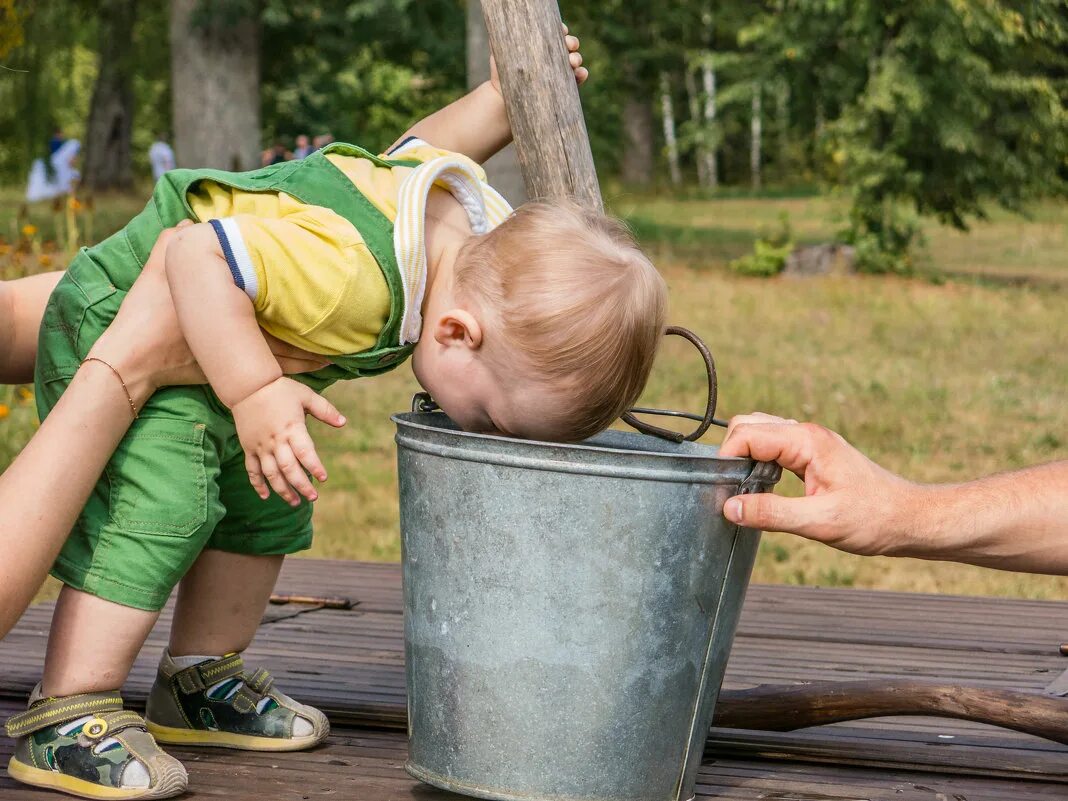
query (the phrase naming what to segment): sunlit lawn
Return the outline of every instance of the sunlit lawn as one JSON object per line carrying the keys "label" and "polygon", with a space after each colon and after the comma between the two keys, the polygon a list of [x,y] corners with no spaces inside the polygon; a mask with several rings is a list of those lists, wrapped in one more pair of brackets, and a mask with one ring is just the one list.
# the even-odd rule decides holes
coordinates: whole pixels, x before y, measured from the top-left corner
{"label": "sunlit lawn", "polygon": [[[784,207],[800,240],[822,240],[837,228],[837,203],[826,199],[671,201],[614,195],[613,206],[660,242],[648,242],[670,283],[672,298],[671,320],[700,331],[716,354],[721,384],[721,415],[758,409],[827,423],[886,466],[921,481],[957,481],[988,473],[1068,456],[1068,288],[1000,286],[978,282],[866,277],[798,280],[741,279],[722,269],[725,261],[748,248],[757,229],[774,224]],[[405,367],[383,378],[339,385],[329,393],[351,420],[344,432],[316,431],[331,476],[316,509],[317,540],[309,555],[379,560],[399,558],[392,412],[407,409],[416,386]],[[926,562],[853,558],[779,534],[766,536],[755,575],[761,581],[1068,599],[1068,581]],[[999,214],[966,237],[931,226],[928,233],[930,261],[948,271],[1026,274],[1046,279],[1068,278],[1064,206],[1051,203],[1038,206],[1029,222]],[[698,360],[680,343],[665,348],[646,399],[650,404],[696,408],[703,380]],[[31,431],[30,410],[10,395],[15,411],[0,423],[0,444],[12,452]],[[100,233],[135,213],[141,202],[122,199],[96,211]],[[798,494],[800,485],[791,477],[780,486],[783,492]],[[0,233],[9,230],[9,205],[4,202]],[[8,276],[14,269],[10,252],[0,262]],[[21,256],[19,270],[34,266]]]}
{"label": "sunlit lawn", "polygon": [[[638,230],[661,239],[660,252],[694,265],[720,266],[751,248],[752,234],[762,229],[775,230],[784,213],[798,243],[830,241],[845,227],[846,201],[823,197],[770,199],[676,200],[635,196],[620,192],[609,198],[616,213],[631,220]],[[928,221],[923,227],[928,246],[920,251],[918,262],[925,271],[983,276],[1029,277],[1068,284],[1068,216],[1064,203],[1048,202],[1031,206],[1026,217],[994,208],[988,221],[975,224],[970,232],[960,232]]]}

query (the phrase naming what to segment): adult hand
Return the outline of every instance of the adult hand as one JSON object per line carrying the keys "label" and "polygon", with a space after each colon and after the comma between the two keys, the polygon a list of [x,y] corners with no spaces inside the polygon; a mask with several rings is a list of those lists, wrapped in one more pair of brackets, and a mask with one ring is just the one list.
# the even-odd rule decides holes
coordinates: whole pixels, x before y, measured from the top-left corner
{"label": "adult hand", "polygon": [[[207,383],[204,375],[196,364],[180,330],[164,268],[166,249],[175,232],[192,223],[184,221],[174,228],[163,231],[152,250],[143,270],[124,300],[113,322],[93,347],[91,354],[114,366],[123,378],[139,406],[156,389],[163,386]],[[301,350],[263,333],[284,372],[290,374],[313,371],[329,364],[324,357]]]}
{"label": "adult hand", "polygon": [[762,530],[791,532],[848,552],[864,555],[890,555],[909,551],[914,530],[907,511],[921,492],[920,488],[880,467],[846,442],[841,436],[821,426],[757,413],[733,417],[719,454],[776,462],[805,481],[805,498],[788,498],[768,493],[737,496],[726,501],[723,515],[734,523]]}

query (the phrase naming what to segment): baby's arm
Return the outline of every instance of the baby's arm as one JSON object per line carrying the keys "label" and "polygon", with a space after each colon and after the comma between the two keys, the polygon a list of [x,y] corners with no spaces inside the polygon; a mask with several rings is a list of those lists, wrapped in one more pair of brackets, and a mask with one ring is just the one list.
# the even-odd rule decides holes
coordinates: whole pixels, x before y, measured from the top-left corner
{"label": "baby's arm", "polygon": [[176,234],[166,253],[166,270],[179,323],[190,349],[221,401],[231,409],[245,454],[250,481],[262,499],[269,496],[268,485],[293,506],[300,502],[294,489],[310,501],[318,496],[304,471],[308,470],[320,482],[328,478],[306,428],[305,415],[310,414],[323,422],[339,428],[345,420],[331,404],[308,387],[284,377],[259,328],[251,300],[234,282],[217,236],[210,223],[190,226]]}
{"label": "baby's arm", "polygon": [[[481,164],[507,145],[512,140],[512,132],[506,111],[496,66],[491,56],[491,78],[462,97],[413,125],[393,146],[414,137],[441,149],[461,153]],[[563,30],[571,67],[580,86],[588,78],[589,72],[582,64],[578,38],[567,34],[566,25]]]}

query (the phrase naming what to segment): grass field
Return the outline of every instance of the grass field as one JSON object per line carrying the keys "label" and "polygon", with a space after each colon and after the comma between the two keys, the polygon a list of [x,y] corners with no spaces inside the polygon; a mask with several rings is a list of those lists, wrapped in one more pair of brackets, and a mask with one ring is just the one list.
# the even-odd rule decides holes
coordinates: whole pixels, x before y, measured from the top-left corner
{"label": "grass field", "polygon": [[[1003,286],[981,281],[866,277],[796,280],[741,279],[723,269],[726,261],[747,250],[759,229],[773,225],[784,208],[800,241],[828,239],[839,226],[840,203],[828,198],[704,200],[673,201],[615,194],[613,208],[631,220],[657,258],[672,290],[671,320],[698,330],[713,348],[720,372],[720,415],[756,409],[824,422],[893,470],[920,481],[959,481],[994,471],[1068,457],[1068,206],[1051,203],[1036,206],[1029,220],[998,214],[966,236],[929,226],[928,262],[942,272],[1035,278],[1035,286]],[[406,409],[417,386],[403,367],[382,379],[338,385],[329,394],[352,421],[342,433],[319,431],[318,443],[332,475],[316,508],[317,542],[309,555],[382,560],[398,558],[396,483],[390,412]],[[937,563],[851,557],[780,534],[766,535],[754,577],[759,581],[1068,599],[1068,579],[1019,575]],[[703,378],[698,360],[681,343],[667,344],[645,399],[651,404],[695,408],[699,405]],[[12,388],[9,393],[10,416],[0,420],[0,459],[12,453],[32,430],[32,410]],[[119,198],[97,203],[93,228],[101,235],[133,214],[141,203],[135,199]],[[0,276],[37,268],[31,253],[16,256],[9,246],[0,257]],[[0,193],[0,234],[13,229],[12,195]],[[47,211],[33,221],[47,240],[52,217]],[[798,494],[800,484],[790,476],[780,486],[783,493]]]}

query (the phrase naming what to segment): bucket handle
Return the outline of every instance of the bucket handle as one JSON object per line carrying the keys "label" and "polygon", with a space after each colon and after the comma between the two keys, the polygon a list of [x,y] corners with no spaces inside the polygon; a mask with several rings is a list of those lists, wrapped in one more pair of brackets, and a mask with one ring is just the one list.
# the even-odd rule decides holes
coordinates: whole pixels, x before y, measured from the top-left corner
{"label": "bucket handle", "polygon": [[[679,326],[668,326],[664,332],[664,336],[678,336],[684,338],[696,347],[704,362],[708,384],[706,408],[703,415],[681,411],[640,407],[635,407],[621,415],[621,420],[641,433],[654,436],[678,443],[685,441],[696,441],[713,425],[726,428],[729,422],[715,417],[718,393],[718,382],[714,359],[708,347],[700,337],[689,329]],[[684,418],[700,422],[699,426],[688,435],[648,423],[637,418],[636,414],[644,414]],[[412,398],[412,413],[430,413],[440,409],[428,392],[418,392]]]}
{"label": "bucket handle", "polygon": [[[718,382],[714,359],[708,347],[700,337],[689,329],[679,326],[670,326],[665,329],[664,336],[680,336],[694,345],[702,357],[706,370],[708,385],[706,408],[703,415],[680,411],[639,407],[635,407],[621,415],[621,420],[641,433],[654,436],[678,443],[685,441],[696,441],[713,425],[727,428],[728,422],[715,417],[718,394]],[[694,431],[687,435],[654,425],[636,418],[635,414],[645,414],[683,418],[699,421],[699,425]]]}

